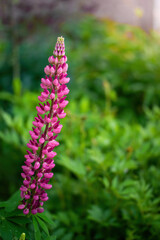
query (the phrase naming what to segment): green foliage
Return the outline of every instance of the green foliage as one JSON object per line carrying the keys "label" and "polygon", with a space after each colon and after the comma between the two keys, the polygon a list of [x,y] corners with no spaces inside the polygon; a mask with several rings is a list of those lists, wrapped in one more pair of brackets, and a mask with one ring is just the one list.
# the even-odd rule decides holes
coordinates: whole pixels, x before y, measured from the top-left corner
{"label": "green foliage", "polygon": [[[29,239],[33,239],[32,235],[31,234],[26,228],[25,226],[28,224],[31,224],[31,222],[29,218],[27,218],[17,210],[14,209],[14,211],[10,212],[10,208],[8,211],[8,209],[11,205],[11,202],[10,205],[7,202],[6,205],[7,212],[4,208],[0,208],[0,239],[6,240],[11,239],[19,240],[18,239],[22,232],[26,232],[27,236],[31,238]],[[8,208],[7,209],[7,204],[8,204]],[[23,237],[22,239],[24,239]]]}
{"label": "green foliage", "polygon": [[[160,174],[158,166],[160,136],[157,132],[160,126],[159,109],[155,107],[154,111],[148,111],[148,122],[144,128],[138,124],[128,124],[120,120],[115,119],[113,115],[99,115],[98,120],[94,116],[96,112],[90,113],[82,120],[81,113],[75,117],[73,113],[65,124],[63,131],[63,138],[65,151],[70,158],[62,161],[57,160],[57,164],[64,166],[64,170],[61,174],[56,173],[55,191],[57,196],[51,197],[48,207],[52,211],[52,202],[55,202],[56,223],[55,234],[58,239],[62,239],[70,232],[76,234],[69,239],[77,238],[80,234],[81,239],[121,239],[156,239],[159,235],[159,229],[158,224],[160,220],[158,211],[160,202],[158,176]],[[83,173],[78,175],[79,168],[81,173],[81,169],[78,164],[72,165],[72,161],[76,162],[80,161],[84,169]],[[92,122],[94,118],[94,128],[88,126],[88,121]],[[85,143],[83,150],[80,146]],[[81,103],[77,104],[78,110]],[[56,213],[59,208],[61,213]],[[81,134],[85,131],[85,137]],[[60,159],[63,157],[59,154]],[[63,148],[60,152],[64,152]],[[152,116],[152,121],[149,117]]]}
{"label": "green foliage", "polygon": [[[92,17],[88,17],[78,22],[77,21],[64,25],[64,30],[66,34],[69,48],[67,52],[70,54],[70,69],[73,81],[71,85],[74,90],[73,96],[77,99],[79,99],[85,95],[88,95],[90,99],[103,108],[103,101],[105,101],[106,88],[110,85],[112,90],[107,96],[109,101],[113,102],[118,109],[119,114],[125,113],[125,118],[127,117],[140,116],[143,114],[143,108],[147,106],[152,106],[155,104],[160,102],[160,64],[158,60],[160,53],[159,45],[160,39],[155,33],[148,35],[139,28],[132,28],[126,25],[120,25],[107,21],[98,21]],[[79,91],[80,87],[84,91]],[[116,95],[112,91],[116,90]]]}
{"label": "green foliage", "polygon": [[[0,202],[0,239],[5,240],[14,239],[12,240],[35,240],[40,240],[42,239],[51,240],[50,234],[47,225],[52,226],[53,226],[53,222],[50,214],[48,213],[37,214],[36,216],[32,216],[32,218],[23,214],[22,211],[18,210],[17,207],[19,203],[20,199],[20,191],[17,191],[9,200],[4,202]],[[21,232],[26,232],[24,233]],[[20,239],[19,238],[20,235]]]}

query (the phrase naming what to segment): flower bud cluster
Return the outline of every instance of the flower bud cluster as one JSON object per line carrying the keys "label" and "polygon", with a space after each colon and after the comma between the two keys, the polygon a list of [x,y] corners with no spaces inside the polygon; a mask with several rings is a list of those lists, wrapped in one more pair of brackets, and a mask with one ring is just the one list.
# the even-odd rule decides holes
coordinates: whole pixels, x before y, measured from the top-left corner
{"label": "flower bud cluster", "polygon": [[21,187],[20,186],[22,200],[20,206],[19,204],[18,209],[23,209],[23,213],[26,215],[30,213],[32,214],[41,213],[44,211],[43,207],[43,203],[48,200],[48,196],[46,190],[53,188],[49,181],[53,176],[52,169],[55,167],[54,158],[57,154],[55,150],[59,143],[56,139],[61,130],[63,126],[59,121],[66,116],[64,109],[68,103],[66,99],[69,90],[66,84],[71,80],[67,75],[68,66],[67,62],[67,58],[65,55],[65,51],[64,38],[59,37],[56,44],[54,52],[53,51],[54,56],[50,56],[48,60],[49,64],[44,69],[46,76],[41,79],[41,85],[42,91],[40,96],[38,96],[39,104],[36,108],[37,110],[37,115],[34,120],[32,129],[29,133],[31,138],[27,144],[28,149],[25,157],[26,161],[22,167],[23,171],[21,175],[23,179],[23,183]]}

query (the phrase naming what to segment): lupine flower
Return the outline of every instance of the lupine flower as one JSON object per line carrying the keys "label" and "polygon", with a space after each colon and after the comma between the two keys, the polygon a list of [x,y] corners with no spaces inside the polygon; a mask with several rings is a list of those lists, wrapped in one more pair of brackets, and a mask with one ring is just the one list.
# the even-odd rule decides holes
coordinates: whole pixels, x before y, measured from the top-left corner
{"label": "lupine flower", "polygon": [[67,59],[65,52],[64,37],[58,37],[57,41],[53,55],[48,58],[49,64],[44,69],[46,76],[41,79],[41,85],[42,91],[40,96],[38,96],[39,104],[36,108],[37,110],[37,115],[34,120],[32,129],[29,133],[31,138],[27,144],[28,150],[25,156],[26,160],[22,167],[23,171],[21,175],[23,179],[23,183],[21,187],[20,186],[22,200],[20,206],[19,204],[18,209],[23,209],[23,213],[26,215],[30,213],[32,214],[41,213],[44,211],[43,207],[43,203],[48,200],[48,196],[46,190],[53,188],[49,181],[53,176],[52,169],[55,167],[54,158],[57,154],[55,151],[55,147],[59,145],[59,143],[56,139],[61,130],[63,126],[59,119],[63,118],[67,115],[65,114],[64,109],[68,102],[66,99],[66,95],[70,92],[66,85],[70,80],[70,79],[67,75],[68,64],[66,63]]}

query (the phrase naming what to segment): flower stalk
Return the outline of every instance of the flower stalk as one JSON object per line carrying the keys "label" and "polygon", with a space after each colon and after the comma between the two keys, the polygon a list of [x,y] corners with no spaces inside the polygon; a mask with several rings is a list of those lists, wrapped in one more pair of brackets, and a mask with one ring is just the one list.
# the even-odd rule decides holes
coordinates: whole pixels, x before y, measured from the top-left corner
{"label": "flower stalk", "polygon": [[63,126],[59,121],[66,116],[64,109],[68,102],[66,99],[66,95],[70,92],[66,85],[70,80],[70,79],[67,75],[68,66],[67,61],[67,57],[65,56],[65,52],[64,37],[58,37],[57,41],[53,55],[48,58],[49,64],[44,69],[46,76],[41,79],[41,85],[42,91],[40,96],[38,96],[38,100],[40,101],[39,106],[36,107],[37,111],[37,115],[33,123],[32,131],[29,131],[31,138],[27,144],[28,150],[25,156],[26,160],[24,165],[22,167],[23,171],[21,175],[23,179],[23,183],[20,188],[22,201],[18,208],[19,209],[23,209],[23,213],[26,215],[31,214],[42,213],[44,210],[43,206],[44,202],[48,200],[48,196],[45,190],[53,188],[49,182],[53,175],[52,169],[55,167],[54,158],[57,154],[54,149],[60,144],[56,139],[61,130]]}

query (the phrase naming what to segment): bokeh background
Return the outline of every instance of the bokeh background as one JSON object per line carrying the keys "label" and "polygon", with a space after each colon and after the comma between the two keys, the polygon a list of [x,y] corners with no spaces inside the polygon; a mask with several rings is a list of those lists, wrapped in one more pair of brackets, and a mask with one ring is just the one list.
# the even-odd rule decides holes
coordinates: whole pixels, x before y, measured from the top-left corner
{"label": "bokeh background", "polygon": [[36,114],[37,97],[40,91],[40,80],[44,75],[43,70],[53,50],[57,36],[65,36],[66,52],[68,57],[70,82],[69,104],[67,108],[67,117],[62,121],[64,126],[58,138],[60,145],[57,149],[58,154],[55,159],[54,176],[52,180],[53,188],[49,191],[49,200],[44,206],[51,214],[55,223],[50,229],[51,234],[59,240],[160,240],[160,86],[160,18],[158,14],[160,10],[159,0],[91,0],[87,1],[75,0],[0,0],[0,200],[6,200],[20,187],[22,179],[20,175],[32,122]]}

